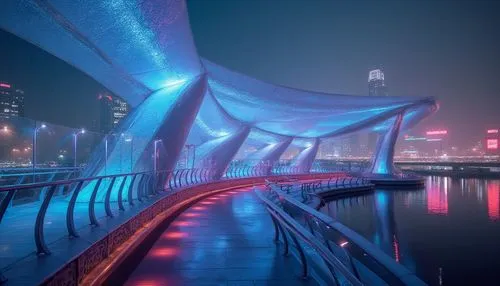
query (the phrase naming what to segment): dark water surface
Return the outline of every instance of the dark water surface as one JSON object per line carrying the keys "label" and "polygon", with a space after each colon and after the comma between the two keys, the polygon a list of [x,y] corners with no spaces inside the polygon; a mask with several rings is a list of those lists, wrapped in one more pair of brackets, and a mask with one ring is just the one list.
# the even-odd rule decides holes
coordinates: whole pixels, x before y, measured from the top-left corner
{"label": "dark water surface", "polygon": [[[373,193],[358,197],[336,200],[329,203],[329,214],[377,245],[391,256],[411,270],[416,272],[418,276],[431,285],[500,285],[500,180],[464,179],[455,179],[444,177],[428,177],[425,189],[419,190],[377,190]],[[328,212],[326,207],[321,211]]]}

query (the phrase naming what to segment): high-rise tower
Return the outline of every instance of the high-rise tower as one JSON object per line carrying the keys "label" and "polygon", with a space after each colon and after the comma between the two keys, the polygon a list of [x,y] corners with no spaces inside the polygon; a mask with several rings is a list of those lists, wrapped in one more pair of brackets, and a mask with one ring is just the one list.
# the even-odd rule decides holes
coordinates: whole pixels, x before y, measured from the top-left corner
{"label": "high-rise tower", "polygon": [[107,133],[117,126],[120,121],[127,115],[129,111],[129,107],[127,103],[122,99],[117,97],[113,97],[108,94],[104,93],[97,96],[100,104],[100,118],[99,131],[102,133]]}
{"label": "high-rise tower", "polygon": [[369,72],[368,85],[369,96],[386,96],[388,95],[387,90],[387,86],[385,85],[384,74],[382,70],[380,69],[376,69]]}
{"label": "high-rise tower", "polygon": [[0,117],[6,118],[13,117],[18,117],[16,116],[24,117],[24,91],[19,89],[15,89],[10,83],[4,82],[0,82]]}

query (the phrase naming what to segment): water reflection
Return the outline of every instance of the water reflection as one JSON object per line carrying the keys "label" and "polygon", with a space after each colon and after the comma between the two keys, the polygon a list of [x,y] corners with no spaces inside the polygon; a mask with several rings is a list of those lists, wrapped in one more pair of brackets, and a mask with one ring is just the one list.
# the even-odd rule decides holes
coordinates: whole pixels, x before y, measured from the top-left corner
{"label": "water reflection", "polygon": [[[460,284],[464,281],[476,281],[472,284],[487,284],[491,281],[500,281],[500,263],[497,259],[500,255],[500,209],[500,181],[473,179],[454,179],[442,177],[428,177],[425,190],[377,190],[372,194],[359,197],[336,200],[329,203],[330,215],[342,222],[370,240],[397,261],[416,273],[423,279],[432,285],[453,285]],[[470,262],[474,260],[474,268],[470,267]],[[325,207],[324,212],[328,212]]]}
{"label": "water reflection", "polygon": [[500,194],[499,196],[500,190],[500,183],[497,181],[488,182],[487,188],[488,190],[488,195],[487,193],[488,201],[488,212],[489,218],[493,221],[495,221],[500,219]]}
{"label": "water reflection", "polygon": [[448,189],[450,184],[451,178],[441,178],[429,177],[427,181],[427,187],[426,191],[427,197],[427,210],[429,214],[448,215]]}

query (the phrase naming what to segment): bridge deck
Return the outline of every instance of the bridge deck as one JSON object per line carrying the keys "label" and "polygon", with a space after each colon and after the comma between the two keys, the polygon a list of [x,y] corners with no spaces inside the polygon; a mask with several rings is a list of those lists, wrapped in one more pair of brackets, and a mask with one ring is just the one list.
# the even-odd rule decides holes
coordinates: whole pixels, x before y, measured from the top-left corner
{"label": "bridge deck", "polygon": [[256,196],[250,188],[245,188],[216,195],[203,200],[192,206],[175,219],[162,234],[133,272],[125,285],[317,285],[312,279],[304,280],[299,277],[300,270],[298,262],[292,256],[286,257],[282,255],[282,251],[274,242],[274,229],[269,215],[265,209],[258,201]]}

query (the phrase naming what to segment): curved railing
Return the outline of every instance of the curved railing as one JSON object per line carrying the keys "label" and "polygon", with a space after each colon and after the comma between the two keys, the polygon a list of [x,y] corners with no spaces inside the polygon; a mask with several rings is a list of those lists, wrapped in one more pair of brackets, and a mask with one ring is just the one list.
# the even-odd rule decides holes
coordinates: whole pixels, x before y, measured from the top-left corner
{"label": "curved railing", "polygon": [[309,203],[314,197],[324,203],[324,199],[317,193],[324,192],[335,193],[335,191],[363,187],[370,188],[374,186],[367,178],[361,177],[353,177],[344,173],[340,173],[335,176],[329,177],[331,178],[302,182],[290,181],[272,182],[267,179],[267,186],[270,188],[275,188],[287,194],[292,194],[296,198],[300,196],[302,203]]}
{"label": "curved railing", "polygon": [[[326,282],[330,285],[356,285],[363,285],[363,283],[317,238],[309,232],[286,212],[270,199],[260,192],[256,192],[258,197],[265,205],[272,219],[275,230],[275,241],[283,240],[284,246],[284,255],[290,252],[290,241],[293,242],[293,246],[298,253],[302,266],[302,275],[305,277],[309,276],[310,268],[308,261],[312,258],[306,258],[306,255],[311,254],[311,251],[324,263],[323,271],[328,272],[328,277]],[[311,250],[310,252],[306,251],[305,247]]]}
{"label": "curved railing", "polygon": [[[336,269],[328,261],[325,269],[330,271],[332,280],[327,283],[342,284],[338,273],[344,273],[346,268],[357,283],[373,285],[426,285],[417,276],[398,263],[366,239],[342,224],[302,203],[281,191],[270,189],[267,194],[257,192],[262,201],[266,204],[275,224],[276,237],[281,233],[286,248],[288,244],[287,237],[283,230],[287,226],[283,224],[298,224],[310,235],[314,238],[314,243],[322,246],[341,263],[343,267]],[[308,267],[305,258],[306,253],[302,248],[297,247],[303,266]],[[276,220],[276,213],[285,213],[288,217],[281,216],[281,220]],[[311,255],[319,254],[322,258],[324,248]]]}
{"label": "curved railing", "polygon": [[[70,237],[78,237],[79,235],[75,227],[74,212],[78,197],[83,187],[94,184],[88,203],[88,210],[89,224],[96,226],[100,226],[95,212],[96,200],[98,192],[105,192],[104,204],[106,216],[111,217],[115,215],[112,210],[111,205],[111,193],[114,187],[119,187],[118,197],[116,203],[120,211],[125,210],[124,205],[125,200],[130,205],[134,205],[135,200],[142,201],[143,197],[154,194],[158,192],[157,181],[160,172],[141,172],[135,173],[70,179],[50,182],[45,182],[20,185],[5,186],[0,188],[0,194],[4,195],[0,204],[0,223],[2,222],[11,203],[17,193],[26,191],[40,193],[41,203],[36,205],[39,207],[34,225],[34,238],[37,254],[49,254],[50,251],[45,240],[44,231],[44,221],[49,206],[55,197],[59,196],[67,198],[65,205],[66,209],[66,224],[67,232]],[[128,188],[123,188],[128,180]],[[104,190],[99,187],[106,185]],[[23,223],[29,223],[24,220]]]}
{"label": "curved railing", "polygon": [[79,176],[82,168],[46,168],[42,169],[38,168],[33,173],[33,169],[21,168],[23,169],[14,169],[4,170],[0,171],[0,186],[14,185],[19,185],[32,183],[39,182],[48,182],[58,180],[65,180]]}
{"label": "curved railing", "polygon": [[[144,172],[99,176],[84,178],[68,178],[54,181],[23,184],[14,184],[0,187],[0,224],[6,219],[6,214],[10,209],[14,210],[20,203],[13,203],[20,197],[37,197],[39,202],[31,201],[26,207],[36,208],[36,218],[34,222],[34,239],[36,246],[36,252],[41,255],[50,253],[44,235],[44,222],[47,211],[52,202],[57,198],[58,208],[65,208],[67,234],[71,237],[77,237],[78,233],[75,227],[74,214],[77,201],[82,189],[88,186],[92,189],[87,204],[87,209],[90,225],[98,226],[99,224],[96,213],[96,204],[100,204],[97,199],[98,196],[105,196],[103,202],[106,217],[111,217],[115,215],[112,205],[120,211],[125,211],[125,202],[133,206],[136,200],[143,203],[143,199],[164,192],[204,183],[213,182],[215,178],[213,169],[179,169],[171,171]],[[245,167],[241,168],[233,168],[226,172],[227,176],[223,179],[264,176],[263,168],[255,167]],[[111,199],[111,194],[117,192],[117,198]]]}
{"label": "curved railing", "polygon": [[[108,229],[108,223],[116,223],[106,219],[115,217],[119,218],[116,222],[121,221],[125,218],[134,216],[138,211],[149,208],[154,203],[164,196],[168,197],[170,192],[190,186],[217,181],[222,183],[226,180],[216,178],[214,169],[180,169],[172,171],[141,172],[92,177],[33,183],[21,185],[0,186],[0,234],[3,244],[9,245],[9,260],[2,259],[0,269],[5,269],[29,256],[32,252],[30,245],[33,240],[38,255],[44,255],[60,251],[57,241],[64,237],[77,237],[92,229],[87,226],[98,227],[102,226],[105,233]],[[29,204],[17,205],[12,204],[16,197],[24,193],[34,193],[40,198],[40,202],[33,202]],[[258,176],[263,173],[257,169],[245,168],[235,169],[231,172],[251,176]],[[9,236],[13,233],[22,233],[23,238],[19,240]],[[177,195],[173,195],[171,200],[179,199]],[[26,234],[33,234],[32,239]]]}

